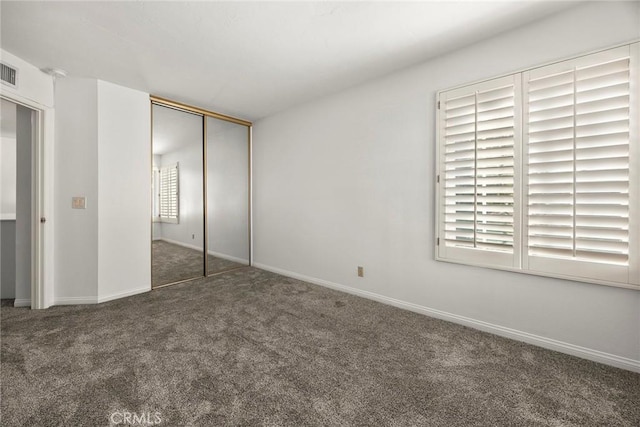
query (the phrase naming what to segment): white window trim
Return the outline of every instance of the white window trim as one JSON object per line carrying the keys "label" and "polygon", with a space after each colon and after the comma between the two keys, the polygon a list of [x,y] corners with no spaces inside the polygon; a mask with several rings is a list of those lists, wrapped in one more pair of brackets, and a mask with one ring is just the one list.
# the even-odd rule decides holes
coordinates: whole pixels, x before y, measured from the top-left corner
{"label": "white window trim", "polygon": [[[435,260],[541,276],[558,278],[617,287],[640,290],[640,213],[640,107],[640,42],[635,41],[611,48],[566,59],[494,78],[471,83],[440,91],[436,95],[437,106],[436,111],[436,217]],[[631,75],[630,120],[629,138],[631,142],[629,149],[630,174],[629,179],[629,227],[629,266],[606,265],[607,274],[603,275],[593,263],[573,260],[575,267],[572,273],[567,273],[567,269],[554,259],[546,259],[544,269],[535,260],[527,256],[524,216],[524,208],[526,204],[523,183],[526,172],[523,167],[523,155],[519,152],[515,154],[520,180],[514,183],[514,191],[523,196],[518,203],[519,211],[513,220],[518,222],[517,232],[514,225],[514,233],[521,237],[517,247],[514,240],[514,256],[513,265],[509,265],[509,261],[496,258],[500,254],[492,251],[468,258],[460,248],[447,247],[444,243],[444,210],[442,204],[444,193],[444,158],[441,148],[441,138],[443,134],[441,102],[444,94],[501,78],[519,76],[517,80],[522,82],[524,73],[558,63],[574,60],[626,46],[630,50],[631,59],[630,68]],[[516,115],[521,119],[524,115],[523,110],[524,103],[516,103]],[[518,145],[521,152],[524,141],[521,137]],[[523,100],[524,86],[522,84],[520,99]],[[520,128],[523,136],[525,126],[522,122]]]}

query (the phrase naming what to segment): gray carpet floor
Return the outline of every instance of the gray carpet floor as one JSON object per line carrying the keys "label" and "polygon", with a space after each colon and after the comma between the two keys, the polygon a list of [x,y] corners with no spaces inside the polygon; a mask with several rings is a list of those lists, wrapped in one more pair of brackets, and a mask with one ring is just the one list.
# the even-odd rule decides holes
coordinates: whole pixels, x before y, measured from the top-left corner
{"label": "gray carpet floor", "polygon": [[[203,252],[164,241],[157,240],[152,242],[152,286],[155,287],[175,282],[199,277],[203,276],[204,267],[203,262]],[[208,260],[207,268],[208,274],[213,274],[244,266],[242,264],[210,255],[208,255],[207,262]]]}
{"label": "gray carpet floor", "polygon": [[640,426],[640,375],[561,354],[249,267],[196,281],[158,289],[152,292],[92,306],[62,306],[40,311],[8,307],[1,308],[1,405],[3,426],[108,426],[111,413],[158,413],[165,426],[287,425],[300,426]]}

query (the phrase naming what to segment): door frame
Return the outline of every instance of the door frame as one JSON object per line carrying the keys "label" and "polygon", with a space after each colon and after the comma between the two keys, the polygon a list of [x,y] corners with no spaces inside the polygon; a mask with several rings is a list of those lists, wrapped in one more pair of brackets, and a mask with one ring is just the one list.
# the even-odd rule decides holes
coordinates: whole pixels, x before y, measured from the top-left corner
{"label": "door frame", "polygon": [[41,104],[12,92],[8,93],[4,92],[0,94],[2,99],[24,106],[34,111],[32,143],[31,176],[31,291],[30,305],[21,301],[15,306],[29,306],[33,309],[42,309],[50,307],[53,303],[54,289],[54,211],[53,206],[54,160],[53,156],[54,140],[54,108]]}

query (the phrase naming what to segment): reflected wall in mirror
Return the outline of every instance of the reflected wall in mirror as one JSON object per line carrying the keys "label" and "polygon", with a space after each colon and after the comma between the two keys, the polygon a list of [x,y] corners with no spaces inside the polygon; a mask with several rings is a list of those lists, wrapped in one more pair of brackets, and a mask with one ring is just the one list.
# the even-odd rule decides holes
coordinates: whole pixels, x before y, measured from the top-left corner
{"label": "reflected wall in mirror", "polygon": [[152,109],[152,143],[153,161],[152,196],[153,203],[152,242],[152,286],[154,287],[204,276],[204,254],[203,149],[203,116],[153,104]]}
{"label": "reflected wall in mirror", "polygon": [[207,169],[207,274],[213,274],[250,264],[249,205],[249,127],[211,117],[206,117]]}

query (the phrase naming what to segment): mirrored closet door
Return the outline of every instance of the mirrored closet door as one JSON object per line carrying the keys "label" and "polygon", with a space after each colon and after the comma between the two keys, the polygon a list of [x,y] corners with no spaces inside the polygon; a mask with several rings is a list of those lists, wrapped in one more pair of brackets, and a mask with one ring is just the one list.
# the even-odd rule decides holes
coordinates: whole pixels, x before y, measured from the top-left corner
{"label": "mirrored closet door", "polygon": [[241,120],[177,103],[152,97],[152,201],[152,287],[158,287],[178,283],[251,265],[250,231],[250,122]]}
{"label": "mirrored closet door", "polygon": [[249,127],[210,117],[206,117],[207,139],[207,248],[208,252],[207,265],[207,275],[243,266],[249,265],[250,250],[249,233]]}
{"label": "mirrored closet door", "polygon": [[152,178],[153,196],[152,249],[152,286],[155,287],[203,276],[204,266],[204,213],[203,190],[203,116],[155,104],[152,107],[152,149],[153,157]]}

